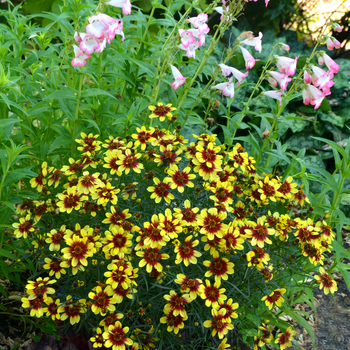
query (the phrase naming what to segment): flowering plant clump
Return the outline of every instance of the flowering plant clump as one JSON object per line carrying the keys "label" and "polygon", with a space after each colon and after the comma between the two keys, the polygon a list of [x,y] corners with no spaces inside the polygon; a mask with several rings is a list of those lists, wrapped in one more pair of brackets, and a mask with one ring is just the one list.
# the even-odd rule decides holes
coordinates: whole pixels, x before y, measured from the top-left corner
{"label": "flowering plant clump", "polygon": [[[167,348],[171,347],[196,348],[200,345],[223,349],[239,341],[258,349],[267,344],[284,350],[290,344],[296,333],[281,317],[292,312],[293,300],[318,283],[325,293],[337,291],[336,283],[323,267],[324,253],[330,249],[334,234],[326,222],[308,219],[308,199],[290,176],[285,179],[273,174],[257,174],[255,161],[238,142],[231,149],[219,144],[215,135],[202,134],[190,142],[181,135],[178,127],[174,131],[144,126],[127,138],[111,137],[104,141],[99,140],[98,135],[82,133],[77,141],[80,156],[58,170],[43,162],[41,172],[30,183],[38,192],[38,200],[28,200],[17,206],[18,222],[13,224],[15,236],[39,255],[37,274],[30,279],[26,287],[27,296],[22,299],[23,307],[29,308],[31,316],[63,321],[63,325],[85,326],[94,348],[130,349]],[[151,112],[164,107],[164,117],[175,108],[160,102]]]}

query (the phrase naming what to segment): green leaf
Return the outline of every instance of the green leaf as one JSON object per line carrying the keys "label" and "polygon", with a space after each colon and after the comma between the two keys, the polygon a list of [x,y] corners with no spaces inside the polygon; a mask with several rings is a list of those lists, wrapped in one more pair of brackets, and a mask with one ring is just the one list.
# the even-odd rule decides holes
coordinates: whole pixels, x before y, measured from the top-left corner
{"label": "green leaf", "polygon": [[47,96],[43,97],[43,100],[54,99],[69,99],[76,100],[77,98],[72,91],[68,90],[59,90]]}
{"label": "green leaf", "polygon": [[149,74],[151,78],[154,78],[156,73],[156,68],[150,64],[146,62],[132,58],[130,56],[129,60],[133,62],[142,69],[148,74]]}
{"label": "green leaf", "polygon": [[53,151],[59,147],[63,146],[63,145],[67,147],[73,143],[75,142],[69,137],[65,136],[60,136],[56,138],[52,144],[48,152],[48,154],[52,153]]}

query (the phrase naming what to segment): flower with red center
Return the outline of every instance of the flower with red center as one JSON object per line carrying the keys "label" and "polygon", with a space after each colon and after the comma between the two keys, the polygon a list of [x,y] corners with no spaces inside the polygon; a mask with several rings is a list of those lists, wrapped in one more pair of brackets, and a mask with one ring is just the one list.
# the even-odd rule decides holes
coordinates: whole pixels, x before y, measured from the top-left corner
{"label": "flower with red center", "polygon": [[108,218],[103,220],[102,223],[109,224],[110,224],[109,228],[110,230],[114,227],[120,226],[120,223],[128,219],[133,216],[129,213],[129,209],[126,209],[122,211],[119,207],[111,206],[111,213],[106,213],[106,217]]}
{"label": "flower with red center", "polygon": [[299,190],[293,195],[294,197],[294,201],[295,205],[301,204],[300,205],[301,207],[304,206],[304,203],[310,203],[308,198],[307,197],[304,193],[304,192],[300,187]]}
{"label": "flower with red center", "polygon": [[61,274],[66,274],[66,270],[62,267],[61,266],[62,259],[58,257],[55,256],[51,258],[45,258],[44,260],[46,264],[44,265],[43,266],[44,269],[49,270],[49,275],[50,277],[54,275],[55,275],[55,278],[59,279],[61,276]]}
{"label": "flower with red center", "polygon": [[47,294],[53,294],[55,293],[55,289],[50,287],[50,285],[55,283],[57,281],[55,280],[49,280],[49,276],[43,279],[40,277],[35,280],[37,281],[28,281],[28,283],[26,286],[26,290],[29,295],[29,299],[35,299],[44,297],[45,299],[47,296]]}
{"label": "flower with red center", "polygon": [[233,193],[233,188],[229,182],[221,182],[220,180],[216,182],[215,186],[210,187],[210,190],[215,194],[209,197],[216,203],[219,204],[224,204],[226,208],[230,205],[231,205],[233,201],[232,197]]}
{"label": "flower with red center", "polygon": [[203,324],[204,327],[209,328],[213,328],[212,333],[212,337],[214,337],[218,332],[218,335],[219,339],[223,339],[224,337],[228,332],[228,331],[233,329],[234,327],[231,323],[231,319],[226,314],[226,309],[219,309],[221,310],[212,309],[212,315],[214,320],[206,320]]}
{"label": "flower with red center", "polygon": [[102,166],[105,168],[111,169],[110,172],[111,175],[118,174],[116,175],[121,176],[121,172],[119,170],[118,172],[119,166],[117,163],[121,154],[120,150],[116,149],[112,149],[112,150],[106,152],[106,157],[104,157],[105,164]]}
{"label": "flower with red center", "polygon": [[164,313],[168,315],[171,311],[174,316],[178,316],[179,315],[183,317],[187,315],[184,305],[191,302],[192,301],[189,294],[179,295],[173,290],[171,290],[169,294],[164,295],[164,300],[165,298],[168,302],[164,307]]}
{"label": "flower with red center", "polygon": [[280,350],[283,350],[292,345],[292,341],[293,337],[296,333],[297,332],[293,330],[292,327],[288,327],[285,333],[280,333],[274,341],[280,345]]}
{"label": "flower with red center", "polygon": [[266,176],[263,181],[259,181],[259,185],[260,187],[258,191],[260,193],[260,197],[262,201],[268,199],[272,201],[276,202],[276,198],[281,197],[281,193],[277,191],[281,186],[276,179],[274,179],[270,180],[268,176]]}
{"label": "flower with red center", "polygon": [[242,244],[243,242],[244,244],[244,236],[241,236],[237,227],[237,222],[234,221],[233,223],[230,223],[226,232],[222,239],[221,246],[225,251],[230,250],[243,250],[244,248]]}
{"label": "flower with red center", "polygon": [[280,288],[282,289],[277,289],[268,295],[263,297],[261,300],[263,301],[265,300],[266,307],[267,305],[270,310],[271,310],[275,303],[277,306],[281,306],[284,301],[284,299],[281,295],[285,294],[286,293],[286,289],[284,288]]}
{"label": "flower with red center", "polygon": [[213,275],[214,275],[215,279],[216,282],[220,282],[222,277],[225,280],[229,279],[228,278],[228,274],[233,274],[234,272],[234,264],[228,261],[228,259],[224,258],[220,258],[219,254],[216,250],[213,255],[214,261],[215,262],[207,260],[203,262],[203,265],[210,268],[205,274],[205,277],[209,277]]}
{"label": "flower with red center", "polygon": [[167,324],[167,331],[170,332],[174,331],[175,334],[178,334],[179,330],[183,328],[184,328],[184,320],[185,322],[188,318],[188,316],[187,315],[183,316],[179,315],[175,316],[171,310],[168,314],[160,319],[160,322],[164,324]]}
{"label": "flower with red center", "polygon": [[319,283],[320,284],[319,289],[325,288],[324,289],[324,293],[327,295],[330,291],[333,295],[334,292],[338,290],[336,281],[332,279],[330,275],[327,273],[323,267],[320,267],[319,270],[320,275],[315,275],[314,277],[318,284]]}
{"label": "flower with red center", "polygon": [[268,237],[268,235],[272,235],[276,232],[275,231],[274,229],[268,228],[268,224],[264,222],[266,221],[266,215],[257,219],[257,223],[253,222],[249,222],[250,228],[244,230],[247,236],[247,237],[251,239],[251,244],[254,246],[258,245],[257,246],[261,248],[265,247],[263,243],[272,244],[272,242]]}
{"label": "flower with red center", "polygon": [[107,311],[112,312],[116,311],[115,310],[115,306],[114,305],[117,301],[117,299],[112,296],[113,297],[109,297],[114,294],[113,293],[112,288],[108,285],[104,290],[99,286],[98,285],[94,292],[90,292],[88,295],[91,300],[92,298],[92,304],[91,309],[94,314],[101,314],[102,316],[106,316]]}
{"label": "flower with red center", "polygon": [[125,232],[122,227],[112,227],[111,231],[105,231],[105,241],[103,251],[111,256],[116,256],[122,253],[129,253],[130,249],[132,245],[132,234]]}
{"label": "flower with red center", "polygon": [[197,219],[199,208],[195,207],[196,208],[191,208],[191,203],[189,200],[185,200],[184,205],[184,209],[174,208],[175,213],[174,215],[177,219],[182,220],[182,224],[186,226],[195,226],[197,222]]}
{"label": "flower with red center", "polygon": [[80,197],[80,193],[78,192],[76,187],[69,187],[64,193],[60,193],[56,196],[61,200],[57,202],[57,206],[58,206],[60,211],[63,212],[71,213],[73,209],[78,211],[81,207],[83,201],[88,199],[88,197],[84,195]]}
{"label": "flower with red center", "polygon": [[103,333],[101,329],[102,328],[97,327],[95,336],[90,338],[90,340],[92,343],[94,348],[103,347],[104,347],[105,343],[105,340],[103,338]]}
{"label": "flower with red center", "polygon": [[85,299],[81,299],[78,301],[74,302],[73,298],[69,295],[66,298],[66,303],[60,307],[61,317],[60,316],[61,321],[63,321],[69,318],[70,324],[73,325],[80,322],[80,313],[85,313],[86,311],[86,301]]}
{"label": "flower with red center", "polygon": [[17,204],[16,207],[16,213],[21,215],[24,216],[28,213],[28,214],[30,213],[32,208],[33,208],[34,202],[35,201],[24,200],[21,204]]}
{"label": "flower with red center", "polygon": [[83,169],[87,167],[87,164],[85,164],[78,160],[76,163],[73,158],[69,158],[69,161],[70,165],[66,165],[62,167],[61,172],[66,176],[72,175],[77,173],[81,173],[83,170]]}
{"label": "flower with red center", "polygon": [[146,272],[151,273],[154,267],[159,273],[163,270],[163,267],[159,261],[158,262],[159,259],[164,260],[168,259],[170,256],[167,254],[162,253],[158,253],[160,249],[156,248],[152,249],[151,248],[147,248],[146,250],[141,252],[139,251],[136,252],[136,255],[143,258],[139,263],[140,268],[141,267],[146,266]]}
{"label": "flower with red center", "polygon": [[30,182],[32,188],[33,188],[37,187],[37,191],[40,192],[42,192],[43,188],[47,182],[45,178],[47,176],[48,172],[47,166],[47,162],[43,162],[41,167],[41,171],[39,175],[34,178],[31,179]]}
{"label": "flower with red center", "polygon": [[47,184],[50,186],[54,183],[56,185],[54,186],[56,189],[59,184],[61,177],[63,174],[63,173],[60,169],[56,169],[53,167],[51,167],[48,171],[53,173],[49,176]]}
{"label": "flower with red center", "polygon": [[[209,168],[215,167],[220,168],[221,166],[223,156],[219,154],[221,150],[221,146],[215,146],[215,144],[211,142],[210,141],[206,147],[206,148],[202,147],[201,145],[197,145],[196,148],[197,149],[196,156],[196,160],[201,163],[205,163]],[[199,165],[195,162],[194,163],[195,165]]]}
{"label": "flower with red center", "polygon": [[96,187],[102,186],[103,188],[103,184],[99,178],[98,178],[100,174],[96,173],[92,175],[90,175],[88,171],[84,171],[78,182],[77,189],[79,193],[83,193],[87,195],[96,191]]}
{"label": "flower with red center", "polygon": [[116,164],[119,165],[118,170],[118,172],[122,173],[124,171],[126,175],[129,174],[130,170],[132,170],[137,173],[141,173],[141,169],[145,167],[137,160],[141,157],[141,153],[135,153],[134,155],[130,149],[126,149],[124,154],[120,152],[119,156],[119,160],[116,161]]}
{"label": "flower with red center", "polygon": [[44,297],[40,297],[40,298],[31,299],[27,298],[23,298],[21,299],[23,308],[31,308],[30,312],[30,316],[33,317],[42,317],[44,314],[44,312],[47,312],[47,307],[45,307],[45,302]]}
{"label": "flower with red center", "polygon": [[171,106],[173,105],[171,104],[164,105],[164,104],[159,102],[157,105],[158,106],[151,106],[147,107],[152,111],[152,113],[149,117],[150,119],[155,118],[159,118],[160,121],[163,121],[167,118],[165,117],[170,118],[173,116],[171,112],[175,110],[176,110],[176,108]]}
{"label": "flower with red center", "polygon": [[197,223],[201,228],[200,232],[208,237],[208,239],[213,240],[215,236],[221,238],[223,237],[224,233],[227,229],[227,225],[221,222],[227,218],[227,214],[223,212],[218,213],[218,210],[215,208],[211,208],[209,209],[203,209],[197,219]]}
{"label": "flower with red center", "polygon": [[184,293],[188,293],[191,299],[194,300],[197,298],[197,295],[201,296],[200,287],[201,283],[202,285],[202,280],[198,279],[191,279],[186,276],[182,274],[178,274],[177,277],[174,282],[181,285],[181,292]]}
{"label": "flower with red center", "polygon": [[105,347],[109,348],[112,347],[112,350],[124,350],[126,349],[126,345],[132,345],[133,341],[129,338],[125,336],[129,331],[129,327],[125,327],[123,328],[121,323],[117,320],[114,325],[109,325],[107,330],[103,333],[103,337],[105,340]]}
{"label": "flower with red center", "polygon": [[114,264],[108,265],[108,269],[113,271],[108,271],[104,273],[104,276],[107,277],[106,284],[110,285],[113,289],[117,288],[119,284],[125,289],[128,289],[132,283],[137,283],[132,281],[132,267],[130,263],[121,265],[113,263]]}
{"label": "flower with red center", "polygon": [[88,237],[81,238],[77,235],[73,235],[73,238],[66,238],[66,243],[68,247],[62,249],[61,251],[64,255],[63,256],[64,259],[70,260],[71,266],[76,267],[78,263],[87,267],[88,263],[87,258],[92,257],[95,252],[94,244],[92,242],[88,242]]}
{"label": "flower with red center", "polygon": [[204,304],[208,307],[212,306],[213,308],[217,308],[219,305],[219,303],[223,303],[227,298],[227,296],[223,293],[227,290],[223,288],[219,289],[220,285],[220,281],[216,281],[212,287],[211,284],[209,280],[206,280],[206,285],[203,284],[200,286],[201,298],[206,300]]}
{"label": "flower with red center", "polygon": [[50,297],[49,297],[45,299],[46,306],[47,304],[46,316],[51,316],[51,317],[54,322],[57,318],[58,321],[60,318],[60,312],[62,311],[59,306],[61,303],[59,299],[56,299],[55,301]]}
{"label": "flower with red center", "polygon": [[217,247],[221,247],[223,243],[223,239],[216,236],[215,235],[213,240],[209,239],[208,238],[207,236],[203,236],[201,239],[202,242],[206,242],[208,243],[204,246],[204,250],[206,251],[210,249],[210,254],[213,255],[216,250]]}
{"label": "flower with red center", "polygon": [[104,327],[105,330],[107,330],[110,325],[114,325],[116,321],[121,319],[125,316],[121,313],[116,313],[118,314],[113,313],[109,313],[109,314],[106,318],[102,319],[99,325]]}
{"label": "flower with red center", "polygon": [[15,223],[11,225],[16,229],[14,232],[14,233],[18,239],[19,238],[23,236],[23,238],[27,238],[29,233],[34,231],[34,227],[33,227],[35,223],[33,219],[32,220],[31,215],[27,214],[25,218],[20,218],[19,223]]}
{"label": "flower with red center", "polygon": [[193,236],[191,235],[187,237],[186,238],[184,242],[184,246],[176,246],[174,250],[175,253],[177,253],[175,263],[179,265],[182,261],[183,262],[185,266],[189,266],[190,262],[192,264],[197,264],[197,257],[199,257],[203,254],[195,250],[191,248],[193,248],[199,244],[199,241],[197,240],[190,242]]}
{"label": "flower with red center", "polygon": [[218,310],[225,309],[226,311],[226,317],[234,318],[238,318],[238,314],[235,310],[239,307],[239,304],[237,303],[233,303],[233,299],[231,298],[227,300],[226,303],[219,303],[219,307]]}
{"label": "flower with red center", "polygon": [[66,226],[64,225],[62,225],[58,232],[56,229],[52,229],[48,234],[47,232],[47,237],[45,241],[45,242],[50,244],[49,249],[51,251],[59,251],[61,247],[61,243],[65,242],[64,241],[64,237],[66,233]]}
{"label": "flower with red center", "polygon": [[165,211],[164,216],[161,212],[159,215],[159,226],[162,232],[162,233],[166,234],[169,238],[173,239],[177,238],[179,233],[182,232],[183,228],[181,224],[181,221],[176,218],[174,218],[173,219],[171,210],[167,208]]}
{"label": "flower with red center", "polygon": [[92,199],[97,200],[97,204],[105,207],[109,202],[114,205],[116,205],[118,200],[117,194],[120,192],[120,189],[114,189],[116,188],[110,184],[112,183],[108,182],[107,183],[104,187],[100,187],[96,189],[96,193],[92,193],[91,195]]}
{"label": "flower with red center", "polygon": [[297,185],[296,183],[292,183],[293,179],[290,175],[283,183],[282,183],[278,190],[278,192],[280,192],[284,198],[289,199],[293,196],[292,195],[296,193],[297,192],[297,188],[296,190]]}
{"label": "flower with red center", "polygon": [[195,166],[193,170],[196,172],[206,181],[210,180],[214,182],[218,175],[221,171],[221,166],[216,166],[218,165],[213,164],[209,167],[206,163],[202,163],[197,160],[198,159],[193,159],[192,162]]}
{"label": "flower with red center", "polygon": [[247,211],[245,210],[245,206],[243,202],[239,201],[238,201],[235,206],[233,212],[236,216],[236,220],[241,220],[245,219],[246,214],[247,216]]}
{"label": "flower with red center", "polygon": [[192,188],[195,186],[194,185],[190,180],[194,179],[197,176],[193,174],[189,174],[189,173],[191,169],[190,167],[186,167],[182,172],[179,170],[178,166],[174,164],[171,167],[167,172],[171,177],[166,178],[170,184],[170,185],[172,189],[176,189],[181,193],[183,193],[186,185],[187,186]]}
{"label": "flower with red center", "polygon": [[152,193],[153,194],[149,197],[153,200],[154,198],[156,203],[160,203],[163,198],[167,203],[169,203],[175,198],[173,194],[168,191],[171,189],[171,186],[169,185],[167,180],[165,178],[162,183],[158,178],[154,177],[153,180],[155,184],[155,186],[148,186],[147,191]]}
{"label": "flower with red center", "polygon": [[181,160],[180,153],[181,155],[181,150],[176,150],[176,146],[170,144],[166,146],[166,147],[162,145],[160,147],[160,154],[155,154],[154,162],[158,164],[158,166],[168,166],[170,165],[172,167],[176,165]]}
{"label": "flower with red center", "polygon": [[164,246],[166,246],[167,242],[170,241],[170,237],[167,235],[165,230],[162,230],[162,228],[160,224],[158,216],[154,214],[151,219],[151,223],[147,222],[144,223],[144,229],[145,233],[147,236],[144,240],[143,242],[146,247],[152,248],[156,248],[160,249]]}
{"label": "flower with red center", "polygon": [[132,134],[132,138],[137,140],[134,144],[135,148],[137,148],[140,144],[141,146],[141,150],[144,151],[145,151],[148,144],[149,143],[151,143],[156,140],[155,139],[152,135],[155,129],[151,127],[150,127],[148,131],[145,126],[143,126],[140,128],[136,127],[137,133]]}

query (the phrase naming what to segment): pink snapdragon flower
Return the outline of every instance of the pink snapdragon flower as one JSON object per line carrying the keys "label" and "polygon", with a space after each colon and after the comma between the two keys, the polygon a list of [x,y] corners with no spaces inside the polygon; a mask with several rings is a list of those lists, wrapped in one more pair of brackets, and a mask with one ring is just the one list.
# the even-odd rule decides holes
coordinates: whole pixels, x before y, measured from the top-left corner
{"label": "pink snapdragon flower", "polygon": [[284,49],[285,51],[289,51],[290,50],[290,46],[284,43],[280,43],[281,47],[280,50]]}
{"label": "pink snapdragon flower", "polygon": [[81,41],[82,43],[82,37],[81,39],[80,33],[79,33],[75,31],[74,36],[74,38],[79,45],[80,43]]}
{"label": "pink snapdragon flower", "polygon": [[327,47],[328,50],[339,49],[341,47],[341,43],[336,39],[333,37],[328,37],[326,41]]}
{"label": "pink snapdragon flower", "polygon": [[130,0],[110,0],[105,4],[120,8],[122,8],[122,10],[124,15],[129,15],[131,12],[131,4]]}
{"label": "pink snapdragon flower", "polygon": [[172,65],[170,65],[172,72],[173,76],[174,76],[175,80],[174,82],[170,84],[174,89],[175,90],[177,89],[187,81],[185,80],[189,77],[184,77],[176,67]]}
{"label": "pink snapdragon flower", "polygon": [[232,74],[238,81],[238,83],[237,87],[239,86],[243,79],[247,76],[249,72],[242,73],[242,72],[233,67],[228,66],[224,64],[219,64],[220,69],[221,67],[222,74],[225,78],[226,77]]}
{"label": "pink snapdragon flower", "polygon": [[115,38],[115,35],[121,35],[122,37],[122,41],[126,40],[123,32],[123,21],[120,19],[116,19],[114,22],[109,25],[108,32],[107,31],[108,39],[108,43]]}
{"label": "pink snapdragon flower", "polygon": [[241,51],[243,55],[245,62],[246,69],[250,69],[254,67],[256,61],[258,61],[261,59],[254,59],[254,57],[250,54],[248,50],[241,46],[240,47]]}
{"label": "pink snapdragon flower", "polygon": [[277,66],[278,70],[282,73],[286,73],[289,76],[291,76],[295,74],[297,62],[297,61],[299,57],[298,55],[295,59],[287,57],[281,56],[275,56],[275,57],[277,61]]}
{"label": "pink snapdragon flower", "polygon": [[313,72],[312,77],[313,84],[321,89],[325,88],[323,87],[329,87],[327,88],[333,87],[334,83],[331,79],[333,78],[334,74],[330,71],[327,72],[320,68],[314,65],[310,65]]}
{"label": "pink snapdragon flower", "polygon": [[178,45],[178,48],[182,50],[185,50],[186,52],[187,57],[189,58],[193,57],[195,60],[195,50],[198,49],[199,45],[199,41],[196,40],[193,44],[190,44],[187,48],[182,45],[183,44]]}
{"label": "pink snapdragon flower", "polygon": [[92,16],[88,19],[89,23],[86,27],[86,32],[89,34],[94,36],[99,39],[103,37],[108,30],[109,26],[109,24],[116,20],[112,18],[111,17],[101,13],[100,14]]}
{"label": "pink snapdragon flower", "polygon": [[315,106],[314,109],[318,109],[321,105],[322,101],[326,95],[326,93],[320,90],[316,87],[310,84],[307,84],[305,88],[302,91],[303,99],[303,103],[306,105],[310,104]]}
{"label": "pink snapdragon flower", "polygon": [[84,51],[88,54],[92,54],[94,51],[99,49],[100,45],[98,38],[92,35],[84,33],[80,33],[82,40],[79,45],[79,48],[83,51]]}
{"label": "pink snapdragon flower", "polygon": [[261,39],[263,35],[260,31],[259,33],[259,36],[255,37],[252,39],[246,39],[242,41],[241,40],[241,44],[247,45],[250,46],[254,46],[255,50],[261,53],[262,47],[262,43]]}
{"label": "pink snapdragon flower", "polygon": [[189,30],[179,29],[179,32],[181,40],[182,45],[187,49],[189,45],[193,44],[196,40],[191,30]]}
{"label": "pink snapdragon flower", "polygon": [[194,27],[198,29],[200,33],[207,33],[209,32],[209,28],[206,22],[208,21],[208,15],[204,13],[200,13],[197,17],[193,17],[188,19],[188,22],[192,24]]}
{"label": "pink snapdragon flower", "polygon": [[338,73],[339,69],[339,65],[329,56],[325,53],[323,52],[322,56],[319,56],[318,61],[319,64],[322,65],[325,63],[327,67],[330,71],[334,73]]}
{"label": "pink snapdragon flower", "polygon": [[217,89],[221,91],[223,95],[228,97],[233,98],[234,96],[234,83],[232,83],[232,77],[231,77],[228,82],[220,83],[212,87],[211,89]]}
{"label": "pink snapdragon flower", "polygon": [[311,84],[312,82],[312,78],[308,71],[306,69],[304,72],[304,82],[307,84]]}
{"label": "pink snapdragon flower", "polygon": [[83,53],[81,49],[78,46],[74,45],[73,46],[75,56],[72,60],[71,63],[71,65],[75,67],[79,66],[82,67],[86,65],[86,60],[90,58],[91,56],[91,55]]}
{"label": "pink snapdragon flower", "polygon": [[276,87],[278,82],[280,85],[282,92],[286,90],[287,90],[288,83],[293,79],[290,78],[285,74],[274,71],[269,71],[268,73],[271,78],[272,76],[272,79],[267,78],[269,79],[268,80],[272,86]]}
{"label": "pink snapdragon flower", "polygon": [[332,22],[332,26],[333,30],[340,33],[341,31],[342,33],[342,28],[338,23]]}
{"label": "pink snapdragon flower", "polygon": [[261,93],[261,94],[277,100],[281,103],[279,103],[280,107],[282,104],[282,96],[283,92],[274,90],[270,90],[272,91],[266,91]]}

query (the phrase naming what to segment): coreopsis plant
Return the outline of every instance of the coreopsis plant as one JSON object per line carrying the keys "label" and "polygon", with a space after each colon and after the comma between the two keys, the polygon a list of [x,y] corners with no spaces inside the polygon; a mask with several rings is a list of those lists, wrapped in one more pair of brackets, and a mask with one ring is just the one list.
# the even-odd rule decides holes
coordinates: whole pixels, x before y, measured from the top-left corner
{"label": "coreopsis plant", "polygon": [[[338,285],[324,267],[324,254],[331,246],[334,235],[327,223],[307,218],[308,200],[291,177],[285,179],[273,174],[257,174],[255,161],[238,142],[231,150],[219,144],[215,135],[194,135],[196,141],[190,142],[181,135],[179,127],[172,131],[155,127],[141,127],[128,138],[114,137],[103,140],[98,135],[82,133],[77,141],[80,154],[58,170],[45,163],[40,174],[30,183],[39,196],[37,200],[17,204],[18,222],[13,225],[15,238],[22,241],[22,246],[38,255],[37,273],[30,278],[26,287],[27,296],[22,299],[23,307],[28,308],[32,317],[62,321],[64,327],[84,328],[93,346],[116,349],[175,348],[193,348],[223,349],[230,345],[245,344],[261,350],[267,344],[284,350],[297,336],[291,325],[281,318],[285,315],[295,316],[292,306],[306,291],[318,285],[327,293],[336,291]],[[176,108],[159,102],[156,107],[150,107],[152,117],[161,117],[156,110],[164,107],[164,117]],[[43,207],[39,214],[34,209],[39,201]]]}

